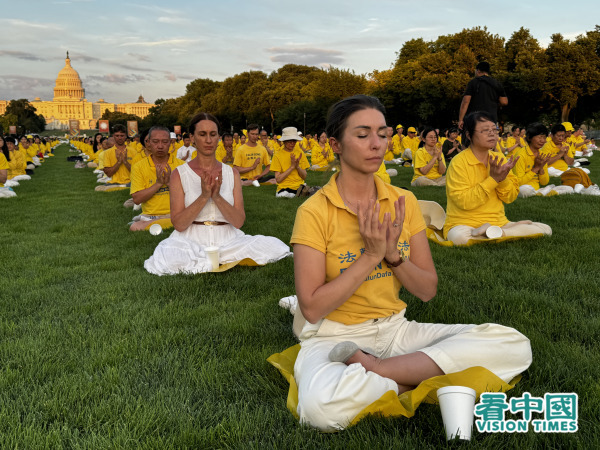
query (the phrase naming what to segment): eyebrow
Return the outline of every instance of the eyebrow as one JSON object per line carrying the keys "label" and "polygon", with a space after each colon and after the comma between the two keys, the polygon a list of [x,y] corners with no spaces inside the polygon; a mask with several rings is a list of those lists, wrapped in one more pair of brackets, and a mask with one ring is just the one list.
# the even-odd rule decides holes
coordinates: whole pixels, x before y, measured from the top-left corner
{"label": "eyebrow", "polygon": [[[357,126],[353,129],[362,129],[371,130],[372,128],[372,127],[365,125],[361,125]],[[385,130],[387,131],[388,126],[383,126],[378,128],[379,132],[381,130]]]}

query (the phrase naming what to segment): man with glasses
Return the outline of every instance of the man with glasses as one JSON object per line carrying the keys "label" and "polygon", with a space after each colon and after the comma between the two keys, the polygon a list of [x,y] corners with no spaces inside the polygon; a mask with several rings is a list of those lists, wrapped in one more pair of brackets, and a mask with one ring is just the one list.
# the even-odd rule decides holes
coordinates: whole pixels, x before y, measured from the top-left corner
{"label": "man with glasses", "polygon": [[498,123],[498,105],[505,106],[508,104],[508,99],[502,85],[496,80],[490,76],[490,66],[488,62],[482,61],[477,64],[475,72],[475,76],[467,85],[460,108],[458,128],[462,129],[463,125],[463,120],[466,114],[476,111],[482,111],[487,113],[494,123]]}

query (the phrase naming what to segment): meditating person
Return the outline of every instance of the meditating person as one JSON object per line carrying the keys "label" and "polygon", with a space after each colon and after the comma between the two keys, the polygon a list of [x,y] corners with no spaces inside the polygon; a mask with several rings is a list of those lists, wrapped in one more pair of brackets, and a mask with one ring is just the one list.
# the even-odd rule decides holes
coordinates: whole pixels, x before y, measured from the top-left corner
{"label": "meditating person", "polygon": [[545,143],[548,133],[546,126],[540,123],[534,123],[527,126],[526,137],[526,145],[517,152],[516,156],[518,159],[512,171],[517,178],[519,185],[519,192],[518,197],[523,198],[534,196],[539,193],[541,195],[547,195],[554,186],[544,187],[549,184],[548,166],[549,156],[540,152]]}
{"label": "meditating person", "polygon": [[446,172],[446,165],[444,155],[442,151],[442,145],[438,143],[438,133],[432,128],[425,128],[423,132],[424,140],[424,146],[418,149],[415,154],[413,163],[414,171],[414,175],[410,186],[445,186],[446,182],[445,174]]}
{"label": "meditating person", "polygon": [[171,220],[175,229],[171,235],[157,246],[153,255],[143,264],[147,271],[157,275],[184,273],[200,273],[215,270],[209,260],[205,251],[207,247],[215,246],[219,248],[219,264],[262,265],[279,260],[291,254],[288,246],[275,237],[246,235],[240,230],[245,220],[241,181],[239,174],[235,169],[218,161],[214,155],[219,141],[219,122],[213,115],[201,112],[191,119],[189,130],[197,155],[192,161],[176,168],[171,174],[170,181]]}
{"label": "meditating person", "polygon": [[402,158],[407,161],[412,161],[421,141],[417,134],[417,130],[413,127],[409,127],[407,131],[407,136],[402,139],[401,144]]}
{"label": "meditating person", "polygon": [[385,110],[377,98],[360,95],[342,100],[333,106],[327,121],[327,130],[333,150],[340,157],[341,171],[333,175],[328,184],[298,208],[291,240],[294,248],[294,270],[299,309],[306,322],[299,336],[301,347],[294,366],[294,376],[298,389],[298,413],[300,421],[325,431],[344,429],[365,408],[390,391],[398,394],[412,389],[426,379],[481,365],[506,382],[529,367],[532,358],[529,340],[514,329],[495,324],[469,325],[422,324],[405,319],[406,304],[398,296],[402,287],[425,302],[435,297],[438,282],[425,231],[425,224],[416,199],[412,193],[383,182],[373,174],[381,164],[387,146]]}
{"label": "meditating person", "polygon": [[528,236],[541,234],[550,236],[553,232],[548,225],[527,220],[516,222],[509,221],[505,215],[504,204],[513,202],[517,198],[519,191],[519,184],[516,176],[511,171],[519,158],[512,157],[508,159],[493,150],[497,141],[497,126],[485,112],[474,112],[465,117],[463,126],[464,142],[467,148],[454,158],[447,171],[446,180],[447,211],[444,227],[444,236],[456,245],[463,245],[474,239],[478,240],[487,239],[486,231],[491,226],[499,226],[502,230],[502,236]]}
{"label": "meditating person", "polygon": [[235,157],[234,140],[231,133],[224,133],[221,138],[221,145],[219,145],[217,149],[216,156],[217,160],[232,167]]}
{"label": "meditating person", "polygon": [[261,183],[274,184],[276,183],[274,176],[269,174],[270,168],[271,160],[267,151],[262,144],[258,145],[259,133],[259,126],[251,123],[248,127],[248,141],[244,143],[243,134],[241,139],[242,145],[236,149],[233,166],[241,175],[242,183],[244,186],[253,185],[258,187]]}
{"label": "meditating person", "polygon": [[134,204],[142,206],[142,214],[136,217],[139,219],[130,226],[131,231],[147,230],[153,223],[159,223],[163,229],[172,227],[172,222],[163,219],[170,219],[170,206],[169,183],[172,171],[184,162],[174,157],[173,161],[169,161],[170,133],[168,128],[154,125],[148,132],[146,143],[151,155],[133,165],[131,172],[131,193]]}
{"label": "meditating person", "polygon": [[191,138],[188,132],[182,135],[182,140],[183,144],[177,150],[176,154],[176,158],[184,162],[188,162],[192,160],[194,153],[197,150],[191,144]]}
{"label": "meditating person", "polygon": [[20,150],[18,150],[17,143],[12,137],[7,137],[5,140],[5,147],[9,156],[7,158],[9,167],[7,177],[8,175],[8,180],[12,180],[16,182],[32,179],[26,172],[26,159]]}
{"label": "meditating person", "polygon": [[104,159],[104,166],[103,171],[110,180],[104,185],[96,187],[95,191],[105,191],[110,190],[116,187],[130,187],[130,173],[132,161],[135,157],[137,153],[133,148],[126,145],[127,134],[125,125],[116,124],[113,129],[114,146],[105,152]]}
{"label": "meditating person", "polygon": [[561,176],[564,171],[568,170],[570,166],[574,164],[574,159],[575,151],[574,147],[566,143],[566,130],[564,124],[556,124],[551,128],[550,135],[550,139],[546,141],[541,151],[549,156],[548,165],[548,171],[550,176],[557,177]]}
{"label": "meditating person", "polygon": [[296,143],[301,140],[295,127],[288,127],[282,129],[282,135],[280,139],[284,145],[283,150],[278,151],[273,158],[271,165],[271,169],[274,173],[277,184],[276,197],[281,198],[293,198],[299,196],[309,196],[309,188],[306,186],[305,181],[307,174],[307,170],[310,165],[305,154],[301,150],[295,149]]}
{"label": "meditating person", "polygon": [[328,142],[328,136],[324,130],[318,134],[318,140],[312,141],[311,152],[311,165],[310,170],[317,171],[323,171],[327,169],[330,163],[334,161],[335,157]]}
{"label": "meditating person", "polygon": [[461,142],[457,139],[459,134],[457,128],[454,127],[449,129],[447,133],[447,137],[442,143],[442,152],[444,156],[446,163],[449,163],[462,149]]}
{"label": "meditating person", "polygon": [[0,198],[6,198],[15,197],[16,193],[10,187],[5,185],[8,179],[9,163],[8,158],[10,158],[10,155],[4,141],[4,138],[0,134]]}

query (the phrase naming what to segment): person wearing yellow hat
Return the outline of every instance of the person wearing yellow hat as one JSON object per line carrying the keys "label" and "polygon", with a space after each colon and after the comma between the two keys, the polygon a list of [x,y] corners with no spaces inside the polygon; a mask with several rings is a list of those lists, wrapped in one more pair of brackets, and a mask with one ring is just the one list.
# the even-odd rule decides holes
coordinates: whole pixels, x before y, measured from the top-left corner
{"label": "person wearing yellow hat", "polygon": [[407,136],[402,139],[401,148],[403,152],[402,157],[403,159],[411,161],[413,160],[413,156],[416,152],[419,146],[420,139],[417,135],[417,130],[413,127],[409,127],[407,131]]}
{"label": "person wearing yellow hat", "polygon": [[396,133],[393,137],[394,147],[399,153],[401,150],[401,144],[404,137],[403,132],[403,126],[399,123],[396,127]]}

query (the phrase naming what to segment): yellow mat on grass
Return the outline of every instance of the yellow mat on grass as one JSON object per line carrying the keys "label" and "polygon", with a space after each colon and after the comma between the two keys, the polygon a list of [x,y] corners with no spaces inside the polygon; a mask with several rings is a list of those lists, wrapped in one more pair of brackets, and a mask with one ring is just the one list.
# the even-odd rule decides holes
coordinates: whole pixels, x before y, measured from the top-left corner
{"label": "yellow mat on grass", "polygon": [[[477,391],[477,399],[483,392],[505,392],[513,388],[521,378],[520,374],[508,384],[483,367],[473,367],[463,371],[431,378],[422,382],[413,390],[405,392],[398,396],[394,391],[389,391],[358,414],[353,420],[350,425],[356,424],[367,415],[372,414],[387,417],[393,417],[404,416],[408,418],[412,417],[419,405],[423,402],[433,404],[438,403],[437,394],[437,389],[446,386],[467,386]],[[289,383],[287,402],[287,407],[298,420],[297,408],[298,404],[298,389],[293,374],[294,364],[300,349],[300,343],[281,352],[270,356],[267,361],[278,369]]]}

